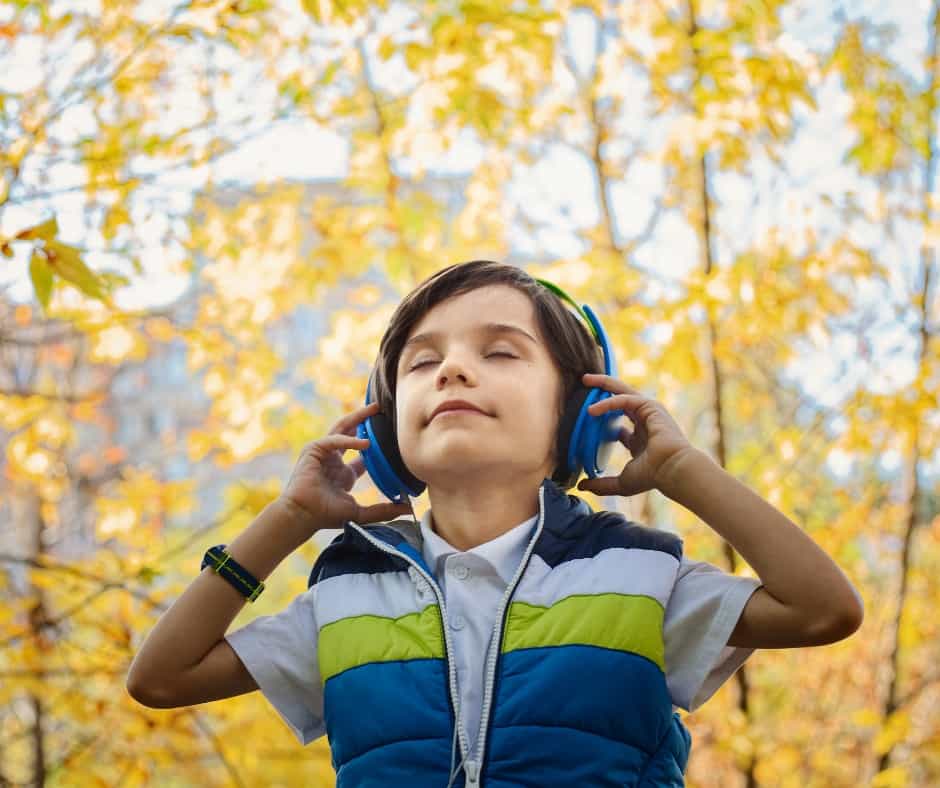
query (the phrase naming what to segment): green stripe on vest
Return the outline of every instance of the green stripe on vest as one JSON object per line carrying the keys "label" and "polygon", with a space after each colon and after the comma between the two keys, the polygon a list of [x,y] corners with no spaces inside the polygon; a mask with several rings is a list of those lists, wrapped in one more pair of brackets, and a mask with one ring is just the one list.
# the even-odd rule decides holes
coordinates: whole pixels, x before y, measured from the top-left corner
{"label": "green stripe on vest", "polygon": [[537,606],[521,602],[511,603],[502,648],[503,653],[526,648],[568,645],[590,645],[634,653],[650,659],[665,672],[662,630],[664,611],[659,601],[649,596],[608,593],[595,595],[575,595],[562,599],[549,607]]}
{"label": "green stripe on vest", "polygon": [[373,615],[363,615],[341,619],[326,625],[320,630],[318,643],[319,665],[322,682],[348,669],[369,663],[431,658],[444,659],[444,641],[438,605],[431,605],[418,613],[411,613],[398,618],[392,618]]}

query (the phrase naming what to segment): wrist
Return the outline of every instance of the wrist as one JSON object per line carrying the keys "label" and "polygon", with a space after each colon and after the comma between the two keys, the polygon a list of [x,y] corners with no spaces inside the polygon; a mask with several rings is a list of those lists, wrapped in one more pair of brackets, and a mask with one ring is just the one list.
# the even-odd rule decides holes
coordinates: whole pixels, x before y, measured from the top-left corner
{"label": "wrist", "polygon": [[292,499],[281,494],[274,502],[284,516],[292,525],[305,531],[311,535],[317,531],[324,527],[322,519]]}
{"label": "wrist", "polygon": [[704,463],[709,464],[714,464],[714,460],[707,454],[696,447],[690,445],[671,456],[660,468],[657,474],[657,489],[671,499],[680,502],[686,482],[692,469]]}
{"label": "wrist", "polygon": [[258,580],[265,580],[281,561],[306,542],[315,530],[309,523],[314,519],[288,507],[279,497],[266,505],[250,525],[227,546],[227,551]]}

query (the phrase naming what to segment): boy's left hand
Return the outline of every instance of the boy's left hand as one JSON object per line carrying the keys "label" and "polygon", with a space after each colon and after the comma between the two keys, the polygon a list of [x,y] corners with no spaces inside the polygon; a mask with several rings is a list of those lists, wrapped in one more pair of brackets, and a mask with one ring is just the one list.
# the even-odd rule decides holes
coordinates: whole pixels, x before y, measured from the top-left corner
{"label": "boy's left hand", "polygon": [[679,458],[696,450],[685,437],[681,429],[661,403],[644,395],[616,378],[604,374],[586,373],[582,379],[586,386],[599,388],[612,392],[612,396],[590,406],[588,412],[596,417],[609,411],[623,411],[634,424],[632,433],[625,426],[621,428],[619,439],[633,455],[618,476],[609,476],[582,479],[576,487],[600,495],[615,495],[630,496],[656,488],[661,490],[670,484],[669,472],[677,465]]}

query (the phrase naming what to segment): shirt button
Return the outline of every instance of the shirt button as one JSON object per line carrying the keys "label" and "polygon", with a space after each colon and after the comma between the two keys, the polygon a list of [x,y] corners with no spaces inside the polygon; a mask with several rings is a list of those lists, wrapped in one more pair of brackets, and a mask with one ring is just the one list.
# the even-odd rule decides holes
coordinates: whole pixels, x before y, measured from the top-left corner
{"label": "shirt button", "polygon": [[451,628],[455,630],[459,630],[463,628],[465,624],[464,618],[460,615],[456,615],[451,618]]}
{"label": "shirt button", "polygon": [[452,571],[453,576],[461,580],[467,579],[470,574],[470,569],[465,565],[461,564],[457,564]]}

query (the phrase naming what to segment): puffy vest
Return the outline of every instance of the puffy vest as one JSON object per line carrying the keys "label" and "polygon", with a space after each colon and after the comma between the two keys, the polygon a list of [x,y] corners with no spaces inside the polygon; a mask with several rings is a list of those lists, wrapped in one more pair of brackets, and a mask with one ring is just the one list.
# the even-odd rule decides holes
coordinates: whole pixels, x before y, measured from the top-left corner
{"label": "puffy vest", "polygon": [[[673,709],[664,673],[663,616],[682,556],[682,539],[670,533],[634,524],[615,512],[596,512],[546,478],[539,488],[539,518],[523,558],[497,612],[498,649],[491,649],[486,667],[480,746],[456,778],[454,785],[491,788],[527,786],[612,786],[636,788],[683,786],[692,737]],[[458,690],[443,595],[422,555],[420,529],[411,521],[362,527],[352,522],[319,556],[310,575],[319,630],[318,659],[324,690],[325,722],[339,788],[403,786],[445,788],[451,772]],[[454,765],[475,745],[461,734]]]}

